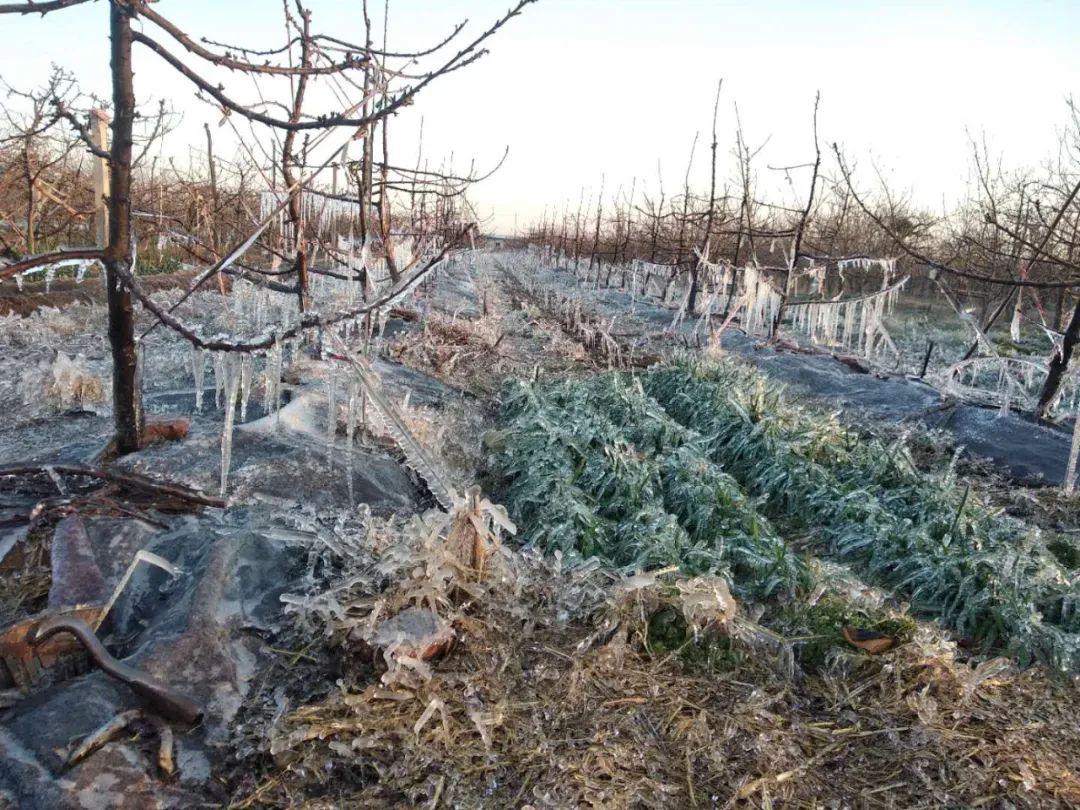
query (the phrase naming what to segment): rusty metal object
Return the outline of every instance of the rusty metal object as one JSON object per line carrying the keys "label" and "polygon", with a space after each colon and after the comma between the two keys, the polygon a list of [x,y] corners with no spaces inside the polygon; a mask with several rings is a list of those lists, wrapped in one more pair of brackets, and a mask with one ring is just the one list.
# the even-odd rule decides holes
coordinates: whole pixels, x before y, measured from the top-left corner
{"label": "rusty metal object", "polygon": [[188,724],[198,723],[202,718],[203,710],[200,704],[192,698],[178,692],[150,675],[120,661],[111,655],[84,620],[69,616],[58,616],[43,621],[30,630],[26,641],[35,646],[54,635],[64,632],[74,635],[85,648],[92,659],[104,672],[126,684],[137,694],[143,698],[162,716]]}
{"label": "rusty metal object", "polygon": [[[85,672],[88,668],[82,648],[73,638],[54,638],[34,646],[30,641],[30,632],[45,619],[57,615],[55,610],[20,620],[0,629],[0,689],[15,687],[24,690],[36,685],[47,671],[61,672],[60,677]],[[105,606],[98,604],[75,606],[60,613],[61,617],[78,619],[90,623],[97,623]]]}

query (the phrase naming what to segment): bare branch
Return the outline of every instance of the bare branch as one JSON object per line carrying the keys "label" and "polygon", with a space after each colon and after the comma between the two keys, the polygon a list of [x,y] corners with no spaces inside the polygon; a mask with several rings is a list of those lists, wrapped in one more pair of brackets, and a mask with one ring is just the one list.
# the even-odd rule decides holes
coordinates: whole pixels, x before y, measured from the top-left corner
{"label": "bare branch", "polygon": [[316,312],[305,312],[294,326],[280,331],[274,331],[254,338],[234,340],[218,337],[206,338],[154,301],[142,288],[130,267],[117,270],[124,283],[136,298],[165,325],[199,348],[214,351],[249,353],[268,349],[278,342],[295,337],[310,329],[323,328],[373,312],[392,303],[412,289],[414,285],[440,264],[449,252],[461,242],[474,226],[468,225],[434,257],[407,279],[387,290],[371,301],[324,317]]}
{"label": "bare branch", "polygon": [[907,241],[886,224],[880,216],[871,211],[854,189],[848,168],[845,163],[838,145],[834,143],[833,149],[838,161],[841,172],[853,198],[859,207],[900,249],[904,253],[921,264],[944,273],[989,284],[1010,287],[1025,287],[1043,289],[1080,288],[1080,280],[1057,282],[1041,282],[1013,279],[1002,279],[964,271],[933,259],[908,245]]}
{"label": "bare branch", "polygon": [[237,60],[225,55],[217,54],[203,47],[170,21],[152,9],[147,3],[138,0],[135,5],[139,14],[154,23],[169,34],[189,52],[220,67],[248,73],[291,76],[308,75],[326,75],[363,67],[369,61],[369,57],[358,57],[348,56],[344,61],[324,66],[274,66],[267,64],[260,65],[250,62]]}
{"label": "bare branch", "polygon": [[0,4],[0,14],[32,14],[36,13],[44,15],[50,12],[78,5],[90,0],[50,0],[46,2],[33,2],[33,0],[28,0],[24,3]]}

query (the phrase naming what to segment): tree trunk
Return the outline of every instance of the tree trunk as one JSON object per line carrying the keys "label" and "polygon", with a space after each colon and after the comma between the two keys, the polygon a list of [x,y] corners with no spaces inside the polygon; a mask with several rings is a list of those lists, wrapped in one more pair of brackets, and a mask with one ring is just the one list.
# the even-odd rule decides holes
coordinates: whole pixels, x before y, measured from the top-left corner
{"label": "tree trunk", "polygon": [[687,314],[692,317],[696,314],[699,294],[699,275],[700,265],[696,263],[691,265],[689,272],[690,276],[690,283],[687,306]]}
{"label": "tree trunk", "polygon": [[[292,169],[298,162],[294,153],[296,130],[289,130],[283,140],[281,160],[282,175],[285,186],[290,193],[288,205],[288,215],[293,227],[296,256],[294,262],[294,269],[297,275],[298,306],[301,313],[310,310],[310,299],[307,249],[303,218],[303,187],[292,188],[297,181]],[[309,75],[305,73],[298,78],[289,119],[291,123],[299,122],[304,102]],[[301,64],[305,69],[311,65],[310,46],[310,14],[305,11],[302,17]]]}
{"label": "tree trunk", "polygon": [[1038,418],[1047,418],[1051,406],[1057,396],[1077,343],[1080,342],[1080,301],[1078,301],[1073,313],[1069,324],[1065,330],[1060,354],[1056,352],[1050,359],[1047,377],[1039,398],[1037,412]]}
{"label": "tree trunk", "polygon": [[114,0],[110,5],[111,62],[113,101],[112,142],[110,156],[109,237],[104,260],[108,303],[109,336],[113,363],[114,448],[120,455],[140,448],[144,425],[135,336],[135,319],[130,292],[119,281],[118,271],[130,263],[133,255],[131,240],[131,185],[132,133],[135,111],[131,54],[132,44],[131,19],[133,12],[128,4]]}
{"label": "tree trunk", "polygon": [[[381,123],[383,162],[381,173],[380,210],[380,226],[386,263],[391,282],[396,285],[400,279],[400,275],[395,258],[392,231],[392,218],[390,204],[390,197],[388,140],[387,136],[388,119],[384,118]],[[384,93],[383,104],[387,103],[387,98]]]}
{"label": "tree trunk", "polygon": [[[591,272],[595,262],[599,244],[599,240],[602,218],[603,205],[602,201],[604,189],[604,178],[602,177],[598,201],[596,224],[593,239],[588,271]],[[598,274],[597,279],[600,279]]]}

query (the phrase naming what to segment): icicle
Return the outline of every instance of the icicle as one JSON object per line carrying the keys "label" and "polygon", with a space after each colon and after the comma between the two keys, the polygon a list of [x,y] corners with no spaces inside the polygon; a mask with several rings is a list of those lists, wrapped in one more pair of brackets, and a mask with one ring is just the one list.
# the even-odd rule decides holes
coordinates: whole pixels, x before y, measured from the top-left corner
{"label": "icicle", "polygon": [[192,364],[195,392],[195,410],[201,413],[203,405],[203,397],[205,378],[205,353],[200,347],[192,346]]}
{"label": "icicle", "polygon": [[237,280],[232,287],[231,301],[235,314],[242,317],[244,313],[243,301],[244,295],[244,285],[242,280]]}
{"label": "icicle", "polygon": [[358,405],[359,383],[355,380],[350,380],[348,388],[348,399],[346,428],[347,446],[350,457],[353,444],[358,414]]}
{"label": "icicle", "polygon": [[272,413],[276,395],[273,373],[274,357],[276,344],[267,352],[265,365],[262,378],[263,382],[263,407],[267,414]]}
{"label": "icicle", "polygon": [[273,389],[272,407],[276,417],[275,424],[280,424],[281,388],[281,381],[283,353],[281,342],[275,339],[271,357],[271,378]]}
{"label": "icicle", "polygon": [[1080,459],[1080,409],[1077,409],[1070,453],[1064,482],[1064,492],[1070,495],[1075,491],[1076,485],[1078,457]]}
{"label": "icicle", "polygon": [[254,360],[250,354],[245,354],[241,356],[240,367],[240,418],[241,422],[245,422],[247,418],[248,405],[250,397],[254,367]]}
{"label": "icicle", "polygon": [[328,449],[332,453],[335,444],[337,423],[337,405],[336,401],[337,389],[337,364],[331,361],[330,368],[330,376],[328,386],[327,432]]}
{"label": "icicle", "polygon": [[216,351],[213,355],[213,361],[215,381],[215,408],[222,408],[222,395],[225,390],[225,353]]}
{"label": "icicle", "polygon": [[263,289],[256,302],[255,324],[257,331],[262,331],[266,323],[270,301],[270,290]]}
{"label": "icicle", "polygon": [[51,285],[56,276],[56,269],[55,265],[51,264],[45,268],[45,289],[46,293],[50,292]]}
{"label": "icicle", "polygon": [[1010,324],[1010,339],[1015,344],[1020,342],[1021,336],[1021,321],[1023,306],[1023,287],[1018,292],[1017,299],[1014,308],[1012,318]]}
{"label": "icicle", "polygon": [[223,376],[226,378],[223,382],[226,397],[225,406],[225,416],[221,444],[221,462],[220,495],[225,496],[227,489],[228,474],[230,469],[237,396],[240,379],[240,373],[236,357],[230,353],[228,357],[224,358],[222,364]]}

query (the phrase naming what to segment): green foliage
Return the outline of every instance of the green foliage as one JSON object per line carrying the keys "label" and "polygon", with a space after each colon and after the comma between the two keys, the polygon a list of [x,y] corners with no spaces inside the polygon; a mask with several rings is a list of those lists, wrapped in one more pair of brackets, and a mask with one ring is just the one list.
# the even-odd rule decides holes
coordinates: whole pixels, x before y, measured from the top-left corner
{"label": "green foliage", "polygon": [[[1080,670],[1080,590],[1072,548],[1057,542],[1050,548],[1038,532],[990,506],[977,492],[957,481],[950,466],[933,472],[919,471],[905,442],[866,437],[841,424],[836,416],[792,401],[757,372],[740,363],[695,360],[654,367],[637,378],[617,373],[547,385],[510,384],[502,398],[507,441],[498,462],[508,484],[506,503],[528,542],[549,550],[601,557],[626,570],[678,565],[686,574],[723,574],[742,598],[805,592],[811,577],[805,564],[777,532],[806,538],[818,552],[847,562],[869,582],[891,588],[908,601],[916,613],[936,619],[986,650],[1004,650],[1025,663],[1040,661],[1063,672]],[[836,642],[837,623],[833,621],[819,652]],[[865,628],[871,616],[833,617]]]}
{"label": "green foliage", "polygon": [[1049,551],[1039,534],[986,505],[979,496],[956,482],[948,471],[933,476],[917,470],[905,445],[864,438],[840,424],[834,415],[793,403],[756,372],[739,363],[690,361],[652,369],[641,377],[645,390],[675,421],[707,437],[706,455],[760,502],[763,513],[788,531],[808,534],[819,543],[822,552],[853,563],[870,581],[895,588],[921,613],[938,618],[963,636],[991,648],[1003,648],[1026,663],[1037,659],[1066,672],[1080,668],[1080,588]]}
{"label": "green foliage", "polygon": [[815,671],[824,667],[832,650],[840,649],[849,651],[853,649],[843,637],[842,630],[846,625],[891,636],[899,643],[909,640],[915,630],[915,621],[908,617],[890,614],[884,611],[857,606],[850,601],[833,596],[826,596],[811,605],[799,602],[791,602],[783,606],[770,620],[770,626],[794,641],[800,665],[806,670]]}
{"label": "green foliage", "polygon": [[793,593],[805,579],[805,565],[773,530],[735,481],[705,456],[706,440],[675,421],[646,396],[638,383],[613,373],[582,380],[540,385],[510,383],[502,398],[507,440],[498,463],[508,482],[506,502],[526,541],[546,549],[602,557],[616,566],[640,570],[675,565],[688,574],[710,573],[729,576],[736,591],[761,597],[782,590]]}
{"label": "green foliage", "polygon": [[179,258],[154,251],[147,255],[138,255],[136,261],[136,271],[139,276],[175,273],[184,270],[184,264]]}
{"label": "green foliage", "polygon": [[745,662],[746,653],[738,648],[731,636],[715,633],[708,633],[696,636],[688,624],[681,610],[673,606],[665,606],[654,612],[649,618],[647,625],[646,651],[655,656],[663,656],[675,653],[687,671],[704,673],[727,672],[736,670]]}

